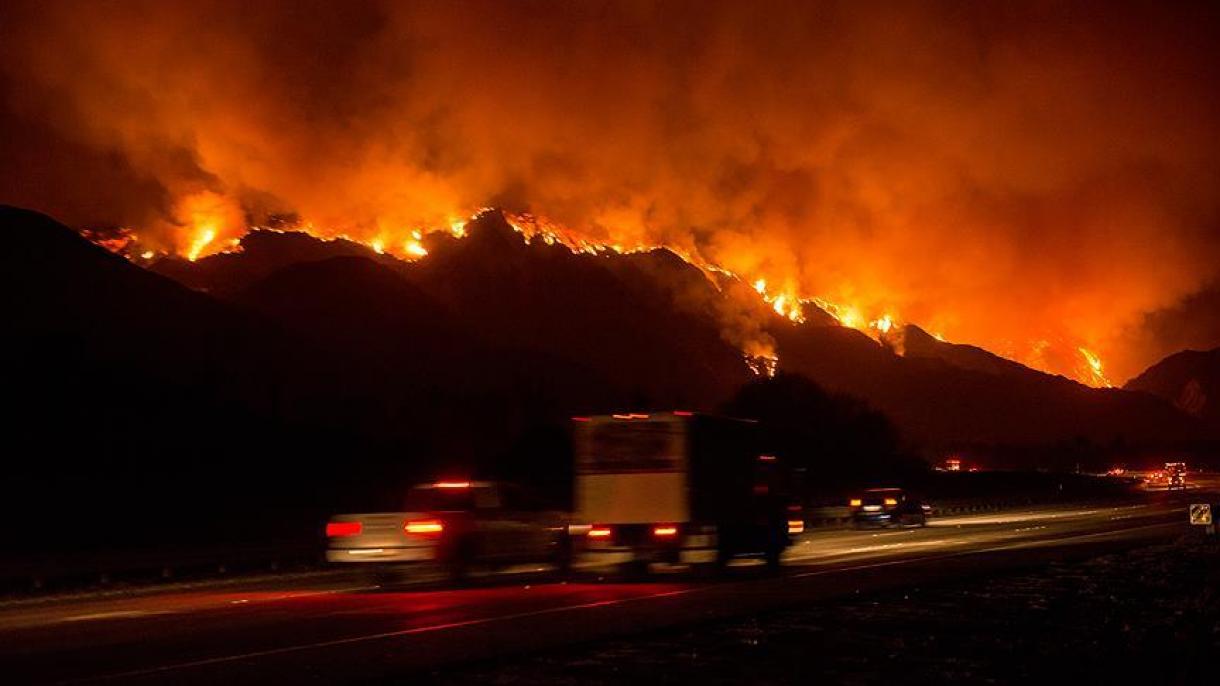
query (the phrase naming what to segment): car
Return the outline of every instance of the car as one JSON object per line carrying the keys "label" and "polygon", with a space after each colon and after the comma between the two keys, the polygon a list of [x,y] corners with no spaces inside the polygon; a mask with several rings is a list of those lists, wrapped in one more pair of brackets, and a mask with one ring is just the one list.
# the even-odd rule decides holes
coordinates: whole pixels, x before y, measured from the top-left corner
{"label": "car", "polygon": [[570,568],[571,550],[568,540],[569,515],[546,504],[527,489],[514,484],[483,481],[438,481],[413,487],[407,494],[402,512],[334,515],[326,525],[327,561],[337,564],[373,564],[385,567],[427,563],[441,567],[455,580],[464,579],[473,566],[501,567],[516,564],[545,562],[565,573]]}
{"label": "car", "polygon": [[894,526],[925,526],[931,514],[931,507],[900,488],[873,488],[865,491],[851,498],[849,502],[853,524],[858,528],[877,526],[885,527]]}

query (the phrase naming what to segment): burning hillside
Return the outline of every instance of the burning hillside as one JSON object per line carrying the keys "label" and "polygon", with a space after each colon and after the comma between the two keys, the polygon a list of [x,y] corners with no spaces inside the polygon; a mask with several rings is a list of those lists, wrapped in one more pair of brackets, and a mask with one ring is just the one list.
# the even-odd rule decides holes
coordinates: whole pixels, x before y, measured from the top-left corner
{"label": "burning hillside", "polygon": [[[739,299],[751,289],[732,288],[750,282],[753,292],[773,314],[800,325],[812,321],[822,325],[836,325],[859,330],[901,354],[901,321],[888,313],[869,318],[858,306],[835,303],[819,297],[807,297],[791,290],[772,292],[765,278],[749,279],[711,262],[698,252],[690,253],[673,246],[592,242],[578,233],[528,213],[510,214],[484,208],[469,219],[490,213],[498,215],[529,244],[534,241],[565,248],[575,254],[598,255],[626,255],[662,250],[671,253],[698,270],[729,299]],[[384,232],[362,242],[344,233],[335,234],[299,220],[275,217],[270,225],[243,228],[239,235],[246,236],[250,231],[280,233],[289,231],[330,240],[360,242],[375,253],[410,262],[429,256],[427,245],[438,233],[453,239],[465,239],[467,219],[450,219],[445,227],[414,228],[401,237]],[[740,349],[750,370],[757,375],[773,376],[779,364],[774,344],[761,325],[756,312],[742,319],[741,312],[756,309],[748,302],[732,309],[735,314],[724,318],[724,337]],[[224,221],[203,211],[184,231],[193,236],[186,251],[168,254],[194,262],[202,257],[242,251],[241,237],[216,242],[217,228]],[[150,246],[134,229],[122,228],[109,231],[85,230],[84,235],[92,241],[137,263],[150,264],[167,255]],[[1076,348],[1081,358],[1072,365],[1066,375],[1086,384],[1099,387],[1111,387],[1098,355],[1083,347]],[[1048,342],[1042,340],[1035,348],[1032,367],[1045,369]]]}
{"label": "burning hillside", "polygon": [[1100,386],[1123,380],[1182,343],[1212,347],[1218,332],[1197,326],[1171,340],[1143,334],[1148,317],[1190,301],[1220,280],[1217,114],[1216,16],[1209,7],[925,3],[900,7],[826,3],[469,3],[333,2],[67,3],[18,1],[0,10],[0,144],[0,201],[46,210],[76,226],[132,227],[104,240],[142,261],[170,254],[196,259],[233,249],[251,227],[285,224],[326,239],[345,237],[402,259],[427,259],[429,234],[460,234],[463,221],[484,206],[503,207],[523,231],[579,250],[632,252],[663,246],[706,272],[737,275],[789,321],[829,316],[879,339],[911,322],[949,340],[969,342],[1039,369]]}
{"label": "burning hillside", "polygon": [[[834,393],[854,395],[889,416],[910,441],[935,449],[944,446],[1055,445],[1076,438],[1120,446],[1176,445],[1210,435],[1204,425],[1150,395],[1092,388],[1044,374],[973,347],[940,341],[910,325],[891,328],[879,341],[806,306],[804,323],[779,315],[750,284],[715,272],[720,283],[671,251],[578,251],[545,239],[528,240],[497,211],[483,214],[454,231],[421,236],[428,256],[408,262],[357,243],[319,240],[297,231],[254,231],[243,238],[239,249],[193,260],[166,256],[141,269],[76,236],[40,215],[5,207],[4,229],[21,240],[10,256],[8,292],[23,294],[14,327],[13,357],[29,377],[31,393],[49,392],[38,383],[49,374],[76,389],[72,393],[103,394],[80,379],[106,378],[96,389],[121,388],[136,405],[167,393],[207,404],[209,416],[240,407],[271,418],[271,422],[334,428],[378,441],[425,442],[411,450],[431,454],[494,455],[523,426],[624,406],[714,411],[758,374],[797,373]],[[499,428],[477,438],[449,428],[477,418]],[[751,360],[742,356],[749,340],[769,345],[774,357]],[[438,438],[491,442],[470,445],[427,445]],[[158,404],[150,413],[169,416],[167,431],[181,418]],[[111,410],[138,423],[146,410]],[[76,370],[63,375],[58,369],[69,359]]]}

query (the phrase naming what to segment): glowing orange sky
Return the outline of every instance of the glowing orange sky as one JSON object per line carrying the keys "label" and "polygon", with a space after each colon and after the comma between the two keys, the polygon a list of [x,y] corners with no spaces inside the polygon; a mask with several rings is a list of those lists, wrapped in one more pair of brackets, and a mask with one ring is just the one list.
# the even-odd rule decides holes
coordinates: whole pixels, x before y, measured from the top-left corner
{"label": "glowing orange sky", "polygon": [[[185,253],[199,249],[201,206],[216,237],[203,250],[219,249],[270,213],[294,212],[323,235],[343,234],[400,249],[417,229],[440,229],[486,205],[531,211],[594,241],[624,245],[669,245],[767,284],[774,291],[851,305],[867,320],[884,315],[1054,371],[1071,374],[1080,366],[1079,346],[1097,351],[1118,383],[1169,351],[1139,331],[1146,317],[1216,285],[1220,269],[1218,174],[1217,11],[1204,5],[1144,6],[1033,3],[1023,8],[977,3],[658,3],[607,2],[365,3],[41,3],[10,3],[0,13],[5,126],[27,127],[0,150],[25,163],[0,175],[0,201],[35,206],[70,221],[134,225],[148,246]],[[1217,346],[1210,329],[1190,339]]]}

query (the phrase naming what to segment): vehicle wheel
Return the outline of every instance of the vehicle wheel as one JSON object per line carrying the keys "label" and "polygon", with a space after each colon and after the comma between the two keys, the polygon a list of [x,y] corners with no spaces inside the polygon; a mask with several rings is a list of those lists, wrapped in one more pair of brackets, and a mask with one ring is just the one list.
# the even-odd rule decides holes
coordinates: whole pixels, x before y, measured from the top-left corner
{"label": "vehicle wheel", "polygon": [[770,571],[778,571],[781,566],[783,548],[772,546],[765,551],[765,560],[766,568]]}
{"label": "vehicle wheel", "polygon": [[726,546],[721,545],[717,547],[714,568],[717,573],[724,573],[727,569],[734,556],[734,551]]}
{"label": "vehicle wheel", "polygon": [[647,577],[649,569],[649,562],[644,560],[635,559],[621,564],[620,568],[622,575],[628,579],[635,580]]}
{"label": "vehicle wheel", "polygon": [[473,553],[471,541],[465,540],[458,543],[452,552],[452,556],[448,561],[446,566],[448,575],[451,582],[459,584],[466,582],[468,580],[470,567],[473,560]]}
{"label": "vehicle wheel", "polygon": [[554,558],[552,562],[558,575],[565,579],[570,577],[572,573],[573,563],[573,555],[572,542],[569,536],[564,536],[559,540]]}
{"label": "vehicle wheel", "polygon": [[362,581],[367,584],[384,588],[392,587],[402,582],[402,571],[397,567],[372,563],[368,569],[363,570]]}

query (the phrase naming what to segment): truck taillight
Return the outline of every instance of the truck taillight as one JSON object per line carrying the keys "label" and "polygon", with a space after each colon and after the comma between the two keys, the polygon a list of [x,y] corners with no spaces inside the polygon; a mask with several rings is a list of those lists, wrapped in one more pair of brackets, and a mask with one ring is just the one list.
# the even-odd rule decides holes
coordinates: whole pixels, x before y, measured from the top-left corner
{"label": "truck taillight", "polygon": [[896,506],[898,503],[897,499],[893,498],[885,498],[883,503],[887,506]]}
{"label": "truck taillight", "polygon": [[442,532],[444,528],[443,522],[436,520],[418,520],[416,521],[408,521],[404,523],[404,528],[407,533],[414,534],[438,534]]}
{"label": "truck taillight", "polygon": [[595,525],[588,530],[587,536],[590,538],[607,538],[611,536],[612,532],[611,527],[599,526]]}
{"label": "truck taillight", "polygon": [[854,498],[849,501],[850,507],[860,507],[862,504],[862,499]]}
{"label": "truck taillight", "polygon": [[653,527],[653,535],[657,537],[672,537],[677,535],[678,530],[676,526],[670,525],[661,525]]}
{"label": "truck taillight", "polygon": [[362,533],[362,522],[328,522],[326,526],[326,537],[342,537],[358,535]]}

